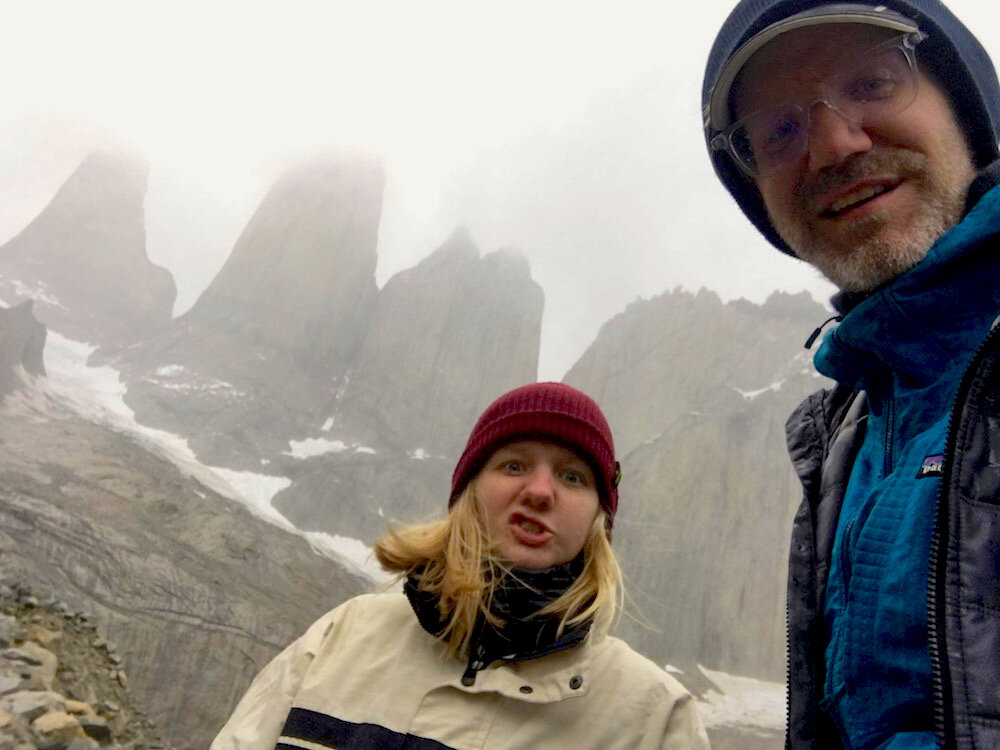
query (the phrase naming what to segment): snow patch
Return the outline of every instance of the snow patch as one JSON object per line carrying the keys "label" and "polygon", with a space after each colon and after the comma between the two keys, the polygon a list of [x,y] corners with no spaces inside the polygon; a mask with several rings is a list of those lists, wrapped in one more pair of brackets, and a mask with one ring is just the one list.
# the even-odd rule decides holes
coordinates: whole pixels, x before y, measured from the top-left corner
{"label": "snow patch", "polygon": [[333,417],[329,417],[320,428],[322,432],[329,432],[333,425],[334,421]]}
{"label": "snow patch", "polygon": [[[663,430],[658,433],[650,438],[646,440],[641,444],[642,446],[649,445],[660,439],[663,435]],[[690,412],[690,414],[697,414],[694,412]]]}
{"label": "snow patch", "polygon": [[231,470],[223,467],[207,467],[213,472],[225,480],[237,493],[236,499],[242,500],[247,507],[259,517],[283,528],[295,528],[284,516],[272,506],[271,501],[277,493],[287,488],[293,483],[286,477],[258,474],[252,472]]}
{"label": "snow patch", "polygon": [[186,440],[175,434],[136,423],[134,412],[123,402],[126,390],[117,370],[109,366],[88,367],[86,361],[96,347],[69,339],[49,330],[43,355],[47,378],[39,380],[30,402],[25,400],[23,407],[37,409],[63,408],[97,424],[101,424],[128,435],[143,447],[173,463],[181,472],[217,493],[241,503],[260,518],[307,540],[313,549],[378,582],[385,579],[385,573],[377,574],[372,565],[358,565],[364,543],[349,538],[300,531],[282,514],[270,504],[274,496],[292,484],[290,478],[207,466],[198,461]]}
{"label": "snow patch", "polygon": [[414,450],[409,452],[408,454],[411,459],[418,460],[426,460],[429,456],[428,452],[422,448],[418,448]]}
{"label": "snow patch", "polygon": [[385,583],[393,580],[396,576],[385,571],[379,564],[375,558],[372,549],[359,540],[353,538],[330,534],[323,532],[305,532],[305,536],[314,546],[326,551],[332,552],[336,555],[335,559],[345,563],[351,568],[378,583]]}
{"label": "snow patch", "polygon": [[783,732],[785,724],[786,701],[784,684],[770,682],[713,671],[699,665],[698,669],[723,692],[709,690],[699,702],[699,712],[706,727],[737,726],[743,728],[754,727],[764,730]]}
{"label": "snow patch", "polygon": [[290,450],[283,452],[283,455],[288,455],[300,460],[330,453],[338,453],[348,449],[347,444],[340,440],[329,440],[325,438],[308,438],[301,441],[289,441]]}
{"label": "snow patch", "polygon": [[65,306],[61,303],[59,299],[47,291],[47,286],[44,282],[38,281],[36,286],[32,286],[20,280],[14,279],[4,278],[13,288],[16,294],[22,298],[30,298],[36,301],[66,310]]}
{"label": "snow patch", "polygon": [[176,364],[160,366],[155,372],[156,375],[160,377],[174,377],[183,373],[185,369],[184,366]]}
{"label": "snow patch", "polygon": [[281,455],[287,455],[300,460],[331,453],[338,453],[351,450],[355,453],[376,455],[377,451],[370,447],[357,444],[348,444],[341,440],[332,440],[325,438],[307,438],[300,441],[292,440],[288,442],[290,450],[286,451]]}
{"label": "snow patch", "polygon": [[350,381],[349,375],[344,375],[343,381],[338,388],[334,396],[335,400],[340,400],[343,396],[346,391]]}
{"label": "snow patch", "polygon": [[779,391],[786,381],[784,380],[779,380],[772,383],[764,388],[749,391],[745,391],[735,387],[731,387],[742,396],[745,400],[749,401],[753,400],[760,395],[769,391]]}
{"label": "snow patch", "polygon": [[167,368],[181,368],[177,370],[168,369],[166,374],[160,372],[166,368],[161,368],[156,371],[157,376],[168,378],[167,380],[151,377],[144,378],[144,380],[162,389],[184,393],[209,393],[213,395],[221,395],[236,399],[245,397],[246,393],[236,388],[233,384],[219,379],[199,380],[194,376],[185,381],[178,382],[174,379],[186,372],[182,366],[172,365]]}

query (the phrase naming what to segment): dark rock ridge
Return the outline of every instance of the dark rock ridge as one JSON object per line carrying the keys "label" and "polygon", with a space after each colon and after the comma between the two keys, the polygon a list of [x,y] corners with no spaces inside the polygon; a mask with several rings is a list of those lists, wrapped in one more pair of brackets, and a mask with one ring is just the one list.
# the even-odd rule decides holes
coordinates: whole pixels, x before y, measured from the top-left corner
{"label": "dark rock ridge", "polygon": [[317,616],[369,586],[337,562],[316,552],[306,540],[262,521],[239,504],[217,494],[132,438],[75,414],[49,393],[27,394],[26,389],[4,402],[0,423],[0,576],[28,582],[77,611],[87,612],[103,636],[116,645],[131,693],[173,747],[206,748],[255,673],[277,652],[305,630]]}
{"label": "dark rock ridge", "polygon": [[35,377],[45,376],[43,353],[47,332],[47,328],[32,315],[32,301],[28,300],[12,308],[0,308],[0,400],[22,384],[24,375]]}
{"label": "dark rock ridge", "polygon": [[614,539],[633,590],[634,605],[647,624],[623,617],[622,629],[628,639],[657,661],[697,663],[728,672],[774,679],[783,677],[785,652],[784,615],[785,571],[790,522],[801,493],[785,453],[784,424],[789,413],[803,397],[826,382],[816,377],[802,342],[827,313],[807,295],[774,294],[763,306],[741,301],[725,304],[713,293],[702,291],[695,295],[678,291],[635,303],[608,323],[564,380],[596,397],[610,420],[623,461],[620,509]]}
{"label": "dark rock ridge", "polygon": [[414,267],[394,275],[379,293],[374,314],[349,379],[331,414],[334,423],[329,435],[350,435],[375,452],[371,453],[343,452],[298,462],[305,465],[282,468],[295,482],[275,498],[275,505],[300,527],[370,538],[384,530],[387,518],[411,520],[439,513],[446,507],[451,469],[477,416],[497,395],[536,378],[543,302],[543,291],[531,277],[527,262],[514,252],[502,251],[481,256],[466,231],[460,228],[437,250]]}
{"label": "dark rock ridge", "polygon": [[176,290],[171,274],[150,262],[145,249],[144,203],[148,166],[122,155],[96,152],[89,155],[63,185],[45,209],[24,230],[0,248],[0,297],[10,304],[23,299],[35,299],[35,314],[49,327],[78,340],[109,345],[121,345],[150,335],[170,323]]}

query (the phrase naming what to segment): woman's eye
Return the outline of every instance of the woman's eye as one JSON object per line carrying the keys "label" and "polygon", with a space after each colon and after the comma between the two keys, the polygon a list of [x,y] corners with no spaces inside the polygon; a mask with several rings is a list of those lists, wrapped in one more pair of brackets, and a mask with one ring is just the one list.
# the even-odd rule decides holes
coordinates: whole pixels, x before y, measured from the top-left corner
{"label": "woman's eye", "polygon": [[507,460],[501,464],[501,468],[508,472],[517,473],[523,471],[524,467],[523,461],[515,460]]}
{"label": "woman's eye", "polygon": [[567,483],[577,485],[582,485],[586,483],[586,479],[582,472],[570,469],[565,471],[563,474],[564,479]]}

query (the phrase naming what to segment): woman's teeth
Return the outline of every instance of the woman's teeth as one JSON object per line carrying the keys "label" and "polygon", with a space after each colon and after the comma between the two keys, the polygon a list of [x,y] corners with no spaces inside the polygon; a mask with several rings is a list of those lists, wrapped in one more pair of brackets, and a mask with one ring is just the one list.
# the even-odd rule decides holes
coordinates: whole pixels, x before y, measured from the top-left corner
{"label": "woman's teeth", "polygon": [[529,533],[538,534],[542,532],[543,528],[537,523],[529,519],[520,519],[518,526]]}

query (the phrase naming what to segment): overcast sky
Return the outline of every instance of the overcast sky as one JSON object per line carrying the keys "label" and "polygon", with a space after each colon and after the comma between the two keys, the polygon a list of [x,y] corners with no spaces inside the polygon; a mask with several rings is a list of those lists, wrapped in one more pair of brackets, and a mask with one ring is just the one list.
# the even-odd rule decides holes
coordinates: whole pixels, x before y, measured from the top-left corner
{"label": "overcast sky", "polygon": [[[832,289],[801,263],[785,258],[757,235],[712,175],[700,134],[699,101],[702,69],[715,32],[734,0],[685,3],[680,14],[674,2],[415,2],[131,2],[6,3],[0,30],[0,64],[6,72],[0,109],[0,243],[10,238],[35,217],[88,151],[102,147],[128,149],[152,165],[147,199],[147,251],[153,261],[172,270],[178,285],[177,314],[188,308],[216,273],[268,187],[290,162],[344,148],[362,149],[382,157],[389,174],[379,244],[378,283],[431,253],[459,224],[467,225],[483,253],[510,246],[525,255],[546,295],[540,378],[559,379],[593,339],[601,324],[634,301],[675,287],[715,289],[726,301],[741,296],[761,303],[774,289],[809,292],[824,300]],[[975,31],[995,59],[1000,59],[1000,6],[992,0],[953,0],[949,6]]]}

